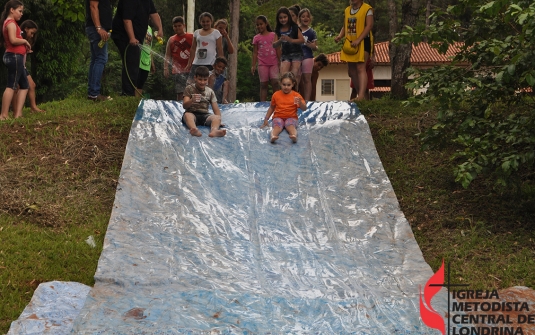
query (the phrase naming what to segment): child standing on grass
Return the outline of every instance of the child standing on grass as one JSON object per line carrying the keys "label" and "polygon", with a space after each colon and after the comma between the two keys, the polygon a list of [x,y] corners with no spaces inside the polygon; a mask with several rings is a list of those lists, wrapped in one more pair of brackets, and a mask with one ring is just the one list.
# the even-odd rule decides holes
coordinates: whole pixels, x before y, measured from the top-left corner
{"label": "child standing on grass", "polygon": [[223,57],[222,40],[221,34],[218,29],[212,28],[213,17],[209,12],[204,12],[199,17],[199,22],[202,28],[197,30],[194,32],[190,55],[195,55],[189,58],[188,64],[185,70],[189,71],[188,83],[192,83],[196,68],[200,66],[205,66],[211,71],[213,67],[216,57]]}
{"label": "child standing on grass", "polygon": [[[194,78],[195,83],[186,87],[184,94],[183,106],[185,110],[182,120],[190,130],[190,135],[199,137],[203,135],[196,126],[209,126],[211,129],[209,135],[211,137],[221,137],[226,135],[226,130],[219,128],[221,124],[221,113],[218,107],[217,100],[214,91],[208,87],[209,69],[204,66],[196,67]],[[208,109],[211,104],[214,114],[210,114]]]}
{"label": "child standing on grass", "polygon": [[[34,21],[30,20],[26,20],[20,25],[21,31],[21,36],[29,42],[32,47],[35,44],[38,27]],[[29,83],[29,87],[27,95],[29,99],[30,103],[30,107],[32,112],[44,112],[46,111],[39,108],[36,103],[36,84],[33,79],[26,66],[25,67],[25,72]],[[17,90],[14,95],[12,102],[13,111],[17,110],[17,106],[16,104],[17,100],[18,90]],[[32,50],[29,50],[28,53],[32,53]],[[25,61],[26,63],[26,56]]]}
{"label": "child standing on grass", "polygon": [[7,86],[3,94],[0,120],[6,120],[9,116],[9,107],[13,99],[17,85],[20,91],[17,97],[16,104],[17,108],[14,112],[14,118],[22,117],[22,111],[29,87],[29,83],[27,77],[24,67],[24,58],[26,54],[31,48],[30,43],[21,37],[21,30],[17,23],[21,18],[23,14],[23,3],[17,0],[11,0],[6,3],[4,10],[0,16],[3,26],[1,41],[5,45],[6,51],[3,57],[3,61],[8,70],[8,75]]}
{"label": "child standing on grass", "polygon": [[279,91],[278,80],[279,70],[280,48],[273,48],[273,44],[276,40],[276,35],[272,30],[265,15],[261,15],[256,18],[256,26],[258,34],[254,36],[252,43],[253,45],[253,51],[251,72],[254,76],[258,62],[258,71],[260,82],[260,101],[266,101],[268,92],[268,84],[271,83],[273,92]]}
{"label": "child standing on grass", "polygon": [[273,114],[271,138],[271,143],[275,143],[283,129],[286,129],[293,143],[297,143],[297,128],[298,120],[297,109],[306,110],[306,105],[302,96],[297,92],[292,89],[297,89],[297,82],[293,72],[288,72],[281,76],[281,90],[274,93],[271,100],[271,104],[266,114],[262,128],[267,127],[270,116]]}
{"label": "child standing on grass", "polygon": [[175,88],[177,96],[177,101],[183,100],[183,93],[185,88],[189,73],[186,69],[190,56],[190,52],[193,38],[193,34],[185,32],[184,18],[180,16],[172,18],[173,30],[176,33],[167,42],[164,67],[164,76],[168,78],[169,72],[169,64],[172,64],[172,74],[174,78]]}
{"label": "child standing on grass", "polygon": [[310,100],[312,87],[311,80],[314,64],[314,60],[313,51],[318,50],[317,41],[317,34],[310,26],[312,20],[312,16],[310,10],[305,8],[300,11],[298,16],[300,24],[300,28],[306,42],[301,46],[303,51],[303,60],[301,64],[301,81],[303,84],[304,94],[303,96],[306,101]]}
{"label": "child standing on grass", "polygon": [[305,41],[301,32],[297,24],[293,21],[289,10],[285,7],[281,7],[277,12],[276,19],[277,19],[277,23],[275,31],[278,37],[277,41],[273,43],[273,47],[277,48],[281,47],[281,56],[280,75],[284,74],[290,71],[294,74],[296,79],[299,74],[302,58],[303,60],[303,54],[301,46]]}

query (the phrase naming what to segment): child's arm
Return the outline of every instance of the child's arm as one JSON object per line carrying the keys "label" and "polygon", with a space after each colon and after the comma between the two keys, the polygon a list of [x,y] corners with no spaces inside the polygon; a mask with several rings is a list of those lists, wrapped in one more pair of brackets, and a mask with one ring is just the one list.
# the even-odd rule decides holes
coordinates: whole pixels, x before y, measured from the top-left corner
{"label": "child's arm", "polygon": [[271,104],[267,111],[266,115],[264,119],[264,121],[260,128],[264,128],[264,127],[268,126],[268,121],[273,113],[274,111],[274,106],[272,105]]}
{"label": "child's arm", "polygon": [[192,40],[192,45],[190,49],[190,55],[187,66],[186,67],[184,70],[187,72],[191,69],[192,64],[196,54],[197,42],[194,34],[194,38]]}
{"label": "child's arm", "polygon": [[223,93],[222,102],[223,104],[227,104],[229,103],[228,100],[229,82],[230,81],[226,80],[225,81],[223,84]]}
{"label": "child's arm", "polygon": [[296,96],[299,100],[299,108],[303,111],[305,111],[307,109],[306,102],[302,96],[298,95],[300,96]]}
{"label": "child's arm", "polygon": [[256,70],[258,57],[258,44],[253,44],[253,52],[252,59],[251,74],[254,75]]}
{"label": "child's arm", "polygon": [[291,39],[290,42],[296,44],[302,44],[306,41],[305,40],[300,29],[298,29],[298,38],[296,39]]}
{"label": "child's arm", "polygon": [[16,28],[15,23],[12,22],[7,25],[8,35],[9,40],[12,45],[25,45],[28,50],[31,50],[31,46],[30,43],[26,40],[21,38],[17,38],[16,35]]}
{"label": "child's arm", "polygon": [[218,105],[217,101],[212,101],[211,104],[214,114],[215,115],[220,115],[221,117],[221,113],[219,108]]}
{"label": "child's arm", "polygon": [[216,46],[217,56],[220,57],[224,57],[222,42],[222,37],[219,37],[216,41]]}
{"label": "child's arm", "polygon": [[228,35],[228,33],[226,29],[224,31],[223,29],[222,38],[227,40],[227,48],[228,54],[233,54],[234,52],[234,47]]}
{"label": "child's arm", "polygon": [[341,38],[342,39],[345,35],[345,26],[343,26],[338,36],[336,36],[334,40],[336,41],[334,42],[339,42]]}

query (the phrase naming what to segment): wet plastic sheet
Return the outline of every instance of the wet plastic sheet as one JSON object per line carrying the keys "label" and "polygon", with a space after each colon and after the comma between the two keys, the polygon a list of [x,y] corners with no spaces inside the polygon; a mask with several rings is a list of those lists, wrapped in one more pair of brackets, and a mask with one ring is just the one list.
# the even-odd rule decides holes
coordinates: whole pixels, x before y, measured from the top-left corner
{"label": "wet plastic sheet", "polygon": [[35,291],[31,301],[26,307],[18,319],[11,324],[8,335],[17,335],[44,334],[57,335],[70,334],[74,320],[78,315],[91,288],[83,284],[72,282],[51,281],[51,282],[41,283]]}
{"label": "wet plastic sheet", "polygon": [[229,129],[225,138],[208,138],[208,128],[201,128],[202,138],[192,137],[180,122],[184,110],[178,102],[145,100],[139,106],[128,141],[113,211],[95,278],[96,283],[74,325],[73,334],[421,334],[436,334],[420,322],[419,314],[418,285],[423,285],[432,274],[417,245],[376,152],[367,122],[355,106],[344,102],[310,103],[308,110],[300,114],[297,143],[293,145],[284,131],[275,145],[268,142],[270,129],[258,129],[268,107],[266,103],[228,105],[222,108],[223,121]]}

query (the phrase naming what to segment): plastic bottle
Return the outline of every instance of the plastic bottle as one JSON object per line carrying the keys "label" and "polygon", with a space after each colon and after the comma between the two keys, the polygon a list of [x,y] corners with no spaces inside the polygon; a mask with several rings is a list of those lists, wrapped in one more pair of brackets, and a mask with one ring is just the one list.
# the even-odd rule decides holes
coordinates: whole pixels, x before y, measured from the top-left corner
{"label": "plastic bottle", "polygon": [[160,37],[156,34],[158,34],[158,31],[156,31],[155,30],[154,35],[157,40],[158,44],[163,45],[164,41],[162,37]]}
{"label": "plastic bottle", "polygon": [[[103,48],[103,46],[108,42],[106,41],[105,41],[101,39],[101,40],[98,44],[99,47],[102,48]],[[111,30],[107,33],[108,35],[108,40],[111,36],[111,34],[112,30]]]}

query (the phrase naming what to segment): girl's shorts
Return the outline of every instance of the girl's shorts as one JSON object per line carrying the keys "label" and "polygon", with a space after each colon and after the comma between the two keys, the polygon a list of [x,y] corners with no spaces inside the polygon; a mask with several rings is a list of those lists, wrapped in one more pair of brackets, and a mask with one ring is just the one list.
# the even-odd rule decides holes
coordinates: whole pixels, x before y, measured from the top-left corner
{"label": "girl's shorts", "polygon": [[7,83],[6,87],[16,90],[17,88],[17,83],[19,89],[29,89],[29,83],[27,78],[26,71],[24,65],[24,56],[20,54],[10,53],[12,52],[6,52],[3,57],[3,61],[6,66],[8,70],[8,76]]}
{"label": "girl's shorts", "polygon": [[303,59],[303,54],[301,53],[295,52],[297,53],[292,53],[284,55],[285,54],[281,55],[281,62],[301,62]]}
{"label": "girl's shorts", "polygon": [[304,59],[301,64],[301,73],[306,74],[311,74],[313,69],[314,63],[314,58],[306,58],[308,59]]}
{"label": "girl's shorts", "polygon": [[298,123],[298,119],[294,118],[284,118],[286,119],[280,118],[273,118],[272,122],[272,126],[274,127],[277,126],[281,128],[282,129],[287,128],[285,127],[293,125],[291,126],[297,127]]}
{"label": "girl's shorts", "polygon": [[278,65],[273,65],[269,66],[263,65],[258,65],[258,71],[260,82],[267,82],[271,80],[272,79],[278,79],[279,73],[279,69]]}

